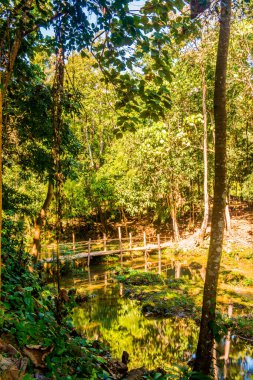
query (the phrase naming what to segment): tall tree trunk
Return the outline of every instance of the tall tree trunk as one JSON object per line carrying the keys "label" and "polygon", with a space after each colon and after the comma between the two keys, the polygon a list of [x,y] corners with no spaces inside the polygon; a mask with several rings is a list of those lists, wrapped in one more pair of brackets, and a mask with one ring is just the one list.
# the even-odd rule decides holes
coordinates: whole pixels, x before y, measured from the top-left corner
{"label": "tall tree trunk", "polygon": [[87,145],[90,158],[90,159],[91,166],[94,170],[95,166],[93,158],[93,155],[91,147],[89,140],[89,138],[88,127],[85,127],[85,133]]}
{"label": "tall tree trunk", "polygon": [[190,206],[190,212],[189,227],[191,228],[195,228],[195,209],[194,194],[194,190],[193,181],[191,178],[190,183],[190,199],[191,197]]}
{"label": "tall tree trunk", "polygon": [[102,227],[103,233],[107,233],[107,221],[106,217],[105,212],[104,212],[102,207],[100,203],[98,206],[98,212],[100,220],[101,225]]}
{"label": "tall tree trunk", "polygon": [[128,232],[127,219],[125,214],[124,209],[125,208],[121,207],[121,212],[123,223],[124,223],[126,236],[128,236]]}
{"label": "tall tree trunk", "polygon": [[2,83],[2,79],[1,70],[0,73],[0,300],[1,300],[2,280],[2,173],[3,175],[2,168],[2,141],[3,121],[3,94]]}
{"label": "tall tree trunk", "polygon": [[[24,37],[24,33],[23,33],[26,22],[28,21],[27,14],[24,14],[23,18],[23,22],[20,28],[17,30],[12,47],[10,47],[8,58],[9,59],[7,68],[3,62],[2,56],[4,56],[4,45],[8,37],[9,28],[8,21],[0,42],[0,54],[1,58],[0,63],[0,296],[1,298],[2,282],[2,194],[2,181],[3,171],[2,154],[3,156],[2,147],[3,121],[3,105],[7,89],[13,72],[14,66],[20,46]],[[27,0],[24,4],[24,8],[30,8],[34,0]],[[14,8],[14,14],[19,8],[19,4],[15,10]],[[7,41],[8,44],[11,41]]]}
{"label": "tall tree trunk", "polygon": [[41,235],[41,229],[45,220],[47,211],[49,209],[54,193],[54,188],[53,181],[49,179],[47,194],[46,198],[39,214],[35,222],[34,231],[33,245],[32,254],[34,258],[34,262],[37,262],[39,253],[40,253],[41,249],[40,237]]}
{"label": "tall tree trunk", "polygon": [[202,108],[204,125],[203,148],[204,175],[204,183],[203,187],[204,193],[204,214],[202,223],[199,235],[198,237],[199,243],[203,242],[205,236],[208,223],[209,213],[209,206],[208,183],[208,145],[207,122],[207,110],[206,103],[207,91],[207,87],[205,75],[205,70],[203,62],[202,62],[201,66],[202,82]]}
{"label": "tall tree trunk", "polygon": [[[35,0],[28,0],[23,2],[23,10],[22,21],[19,28],[17,30],[15,34],[13,43],[10,49],[8,59],[8,65],[5,71],[4,80],[4,90],[6,91],[12,76],[14,67],[19,50],[22,42],[25,36],[26,27],[29,21],[29,17],[28,12],[32,8],[34,1]],[[7,35],[6,38],[8,38]]]}
{"label": "tall tree trunk", "polygon": [[218,375],[219,373],[218,372],[217,355],[217,344],[214,340],[213,355],[213,379],[215,380],[219,380]]}
{"label": "tall tree trunk", "polygon": [[226,200],[225,215],[225,225],[227,234],[229,235],[231,231],[231,220],[229,208],[229,199],[227,196]]}
{"label": "tall tree trunk", "polygon": [[180,237],[178,225],[177,218],[177,210],[175,197],[172,191],[169,194],[168,200],[170,211],[171,219],[172,219],[173,237],[176,242],[178,242],[180,238]]}
{"label": "tall tree trunk", "polygon": [[203,299],[201,323],[194,370],[209,376],[211,369],[214,333],[213,328],[215,321],[215,317],[218,277],[222,252],[224,229],[224,216],[226,201],[226,127],[227,123],[226,106],[226,77],[231,15],[231,0],[221,0],[220,29],[217,55],[216,68],[214,99],[215,135],[215,172],[214,197],[210,243],[208,257],[206,276]]}
{"label": "tall tree trunk", "polygon": [[231,330],[228,330],[228,331],[225,342],[224,353],[224,380],[229,379],[229,372],[228,374],[229,366],[229,356],[230,352],[231,338]]}
{"label": "tall tree trunk", "polygon": [[61,161],[61,147],[62,139],[61,135],[62,131],[63,100],[64,92],[64,73],[65,69],[64,64],[64,32],[60,19],[56,28],[56,39],[57,43],[55,72],[53,88],[53,104],[52,111],[53,133],[54,133],[52,154],[54,163],[55,179],[56,214],[56,262],[57,266],[56,271],[58,296],[57,305],[57,319],[58,323],[61,323],[61,311],[60,288],[60,270],[59,247],[61,231],[62,212],[61,195],[63,181],[64,179],[62,174]]}

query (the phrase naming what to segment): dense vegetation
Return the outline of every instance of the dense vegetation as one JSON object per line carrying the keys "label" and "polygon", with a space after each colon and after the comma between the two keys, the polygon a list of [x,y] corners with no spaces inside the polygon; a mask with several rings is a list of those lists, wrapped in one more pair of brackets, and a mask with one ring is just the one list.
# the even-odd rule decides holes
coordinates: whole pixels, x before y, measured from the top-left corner
{"label": "dense vegetation", "polygon": [[[189,233],[193,233],[195,246],[203,243],[214,202],[213,231],[215,223],[220,226],[216,213],[217,207],[223,221],[226,207],[226,229],[230,230],[229,207],[235,201],[245,202],[251,208],[253,200],[253,104],[252,91],[253,59],[252,2],[233,2],[231,21],[228,0],[221,3],[187,4],[180,0],[168,2],[151,0],[146,2],[111,1],[5,0],[0,5],[0,144],[2,148],[0,164],[0,208],[1,254],[0,266],[1,308],[0,369],[8,379],[10,367],[17,378],[33,379],[37,370],[37,378],[76,379],[80,378],[97,379],[125,376],[102,345],[80,337],[72,326],[71,311],[75,304],[75,294],[59,289],[60,263],[52,266],[51,275],[58,286],[57,290],[47,285],[39,257],[43,244],[70,240],[74,231],[78,239],[99,238],[104,234],[115,236],[118,225],[130,226],[146,225],[158,232],[164,231],[176,242]],[[123,281],[135,285],[161,285],[161,297],[176,284],[168,283],[161,276],[133,273],[128,277],[123,276]],[[228,57],[224,57],[223,89],[219,93],[216,54],[224,35],[222,25],[231,24],[226,43],[230,43]],[[174,315],[189,309],[189,316],[196,305],[184,295],[179,297],[177,292],[171,305],[160,305]],[[217,247],[215,256],[217,285],[224,228],[217,238],[212,233],[209,260],[216,240]],[[141,375],[145,378],[168,378],[172,375],[147,371]],[[154,297],[141,307],[150,313],[159,301]],[[227,273],[224,281],[250,283],[251,279],[234,277]],[[222,160],[224,171],[218,175],[220,153],[216,149],[224,146]],[[210,375],[210,362],[206,366],[196,365],[194,369]],[[219,103],[227,113],[227,119],[216,113]],[[197,378],[190,370],[182,369],[182,376]],[[209,316],[215,324],[215,300]],[[221,126],[225,126],[224,141],[219,141]],[[214,333],[208,323],[212,347]],[[205,296],[207,303],[214,298]],[[13,358],[21,359],[18,365]],[[213,188],[214,178],[218,188]],[[217,178],[224,182],[217,185]]]}

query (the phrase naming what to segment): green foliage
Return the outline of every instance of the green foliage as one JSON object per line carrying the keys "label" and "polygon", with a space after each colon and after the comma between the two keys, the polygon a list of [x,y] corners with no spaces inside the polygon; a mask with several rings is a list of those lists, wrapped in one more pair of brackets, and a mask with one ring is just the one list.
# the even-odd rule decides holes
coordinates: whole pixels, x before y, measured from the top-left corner
{"label": "green foliage", "polygon": [[220,273],[223,282],[227,283],[234,285],[251,286],[252,286],[253,282],[253,280],[250,278],[246,278],[245,275],[244,275],[240,273],[229,271],[224,271]]}
{"label": "green foliage", "polygon": [[[142,365],[148,369],[159,368],[163,367],[168,374],[174,370],[170,368],[173,363],[181,363],[185,352],[190,351],[192,346],[197,343],[198,328],[192,319],[182,319],[178,320],[173,318],[167,319],[159,319],[153,320],[144,316],[140,311],[139,302],[131,299],[124,299],[118,295],[119,287],[113,288],[108,287],[106,292],[102,289],[99,291],[94,290],[94,295],[92,299],[86,303],[85,307],[79,307],[73,310],[73,316],[74,324],[78,331],[82,331],[88,338],[98,334],[105,342],[110,342],[112,355],[115,357],[121,357],[123,350],[128,351],[130,359],[129,369],[138,368]],[[147,350],[143,348],[147,346]]]}
{"label": "green foliage", "polygon": [[144,376],[144,379],[155,380],[164,380],[171,379],[184,380],[188,380],[192,379],[192,377],[197,380],[197,379],[202,380],[207,380],[212,378],[196,372],[194,372],[187,366],[174,365],[173,367],[168,370],[168,373],[159,373],[159,371],[150,371],[149,375]]}
{"label": "green foliage", "polygon": [[130,272],[124,275],[119,275],[116,277],[118,281],[124,283],[128,285],[145,285],[160,284],[164,284],[165,280],[162,275],[156,274],[151,272],[145,273],[141,271],[139,271],[131,270]]}
{"label": "green foliage", "polygon": [[216,341],[218,342],[222,341],[221,340],[227,332],[227,328],[224,324],[221,318],[221,317],[218,316],[220,315],[216,315],[216,319],[210,322],[210,328],[212,329],[213,335]]}
{"label": "green foliage", "polygon": [[[63,31],[62,41],[66,52],[70,53],[66,65],[65,89],[63,95],[63,116],[60,134],[60,158],[62,181],[65,182],[62,197],[65,218],[82,217],[94,220],[98,215],[105,230],[107,220],[128,216],[152,215],[152,219],[159,224],[168,223],[172,211],[182,220],[201,216],[203,147],[202,82],[201,74],[203,69],[207,85],[208,141],[209,169],[213,161],[212,89],[214,81],[214,63],[212,58],[217,44],[216,19],[212,24],[212,28],[204,30],[201,38],[197,29],[201,22],[191,23],[183,10],[185,3],[180,0],[173,2],[146,1],[138,12],[131,12],[132,1],[78,1],[38,0],[34,2],[4,0],[0,6],[1,88],[4,94],[4,170],[3,193],[4,222],[3,227],[3,276],[1,322],[2,332],[14,334],[20,348],[29,343],[55,347],[47,359],[47,376],[54,378],[74,379],[79,377],[88,379],[109,378],[103,350],[94,348],[86,339],[72,336],[71,323],[67,316],[70,309],[62,306],[63,325],[57,324],[57,301],[55,295],[42,291],[38,270],[32,266],[31,258],[25,249],[27,234],[32,235],[30,228],[43,203],[46,182],[55,180],[56,164],[54,157],[56,140],[52,120],[52,81],[55,57],[51,54],[59,49],[58,36],[46,37],[47,31],[56,33],[60,26]],[[251,123],[252,119],[252,27],[247,17],[238,17],[232,26],[232,46],[228,71],[228,170],[230,193],[252,201],[253,144]],[[169,286],[169,292],[162,291],[142,294],[145,303],[142,310],[150,316],[193,315],[196,306],[187,292],[187,284],[183,281],[167,281],[157,274],[133,272],[117,277],[129,286]],[[252,285],[252,279],[233,273],[224,273],[224,280],[233,284]],[[187,378],[189,374],[182,368],[164,378]],[[215,336],[222,336],[224,323],[219,321],[212,326]],[[251,326],[251,321],[237,320],[238,327]],[[162,379],[164,374],[152,373],[147,378]],[[213,172],[209,170],[209,182],[213,180]],[[66,264],[62,272],[72,269]],[[15,55],[15,46],[20,50]]]}
{"label": "green foliage", "polygon": [[195,306],[193,301],[188,297],[184,295],[180,295],[174,294],[168,297],[168,296],[163,298],[158,294],[154,293],[147,297],[145,302],[142,307],[142,311],[145,315],[155,317],[155,316],[160,317],[166,317],[179,315],[181,317],[185,317],[193,314],[194,309],[195,311]]}
{"label": "green foliage", "polygon": [[[24,226],[22,221],[16,222],[11,219],[6,217],[3,222],[2,239],[3,260],[4,266],[2,276],[3,282],[2,297],[9,299],[9,293],[13,302],[11,306],[15,306],[15,297],[12,296],[14,291],[18,292],[22,289],[30,289],[30,287],[34,285],[33,291],[37,293],[39,285],[38,280],[38,274],[34,271],[29,271],[28,268],[31,263],[31,256],[26,252],[24,252],[24,239],[22,235],[24,231]],[[22,298],[23,294],[20,300],[21,304],[23,302]],[[27,292],[25,296],[28,296]]]}
{"label": "green foliage", "polygon": [[[46,368],[47,376],[59,379],[65,378],[70,379],[82,378],[91,379],[91,378],[98,379],[110,378],[110,375],[100,365],[106,363],[104,348],[93,348],[92,342],[73,334],[73,326],[71,320],[68,316],[70,311],[73,307],[73,299],[66,305],[62,304],[61,309],[62,323],[59,325],[56,317],[59,312],[57,308],[57,299],[54,292],[43,290],[38,276],[38,272],[31,268],[31,256],[24,251],[22,243],[23,228],[22,223],[15,223],[11,220],[5,219],[4,223],[3,234],[4,264],[2,276],[3,282],[1,298],[1,334],[15,336],[16,343],[21,349],[26,345],[41,345],[44,347],[53,347],[52,353],[46,358]],[[29,374],[25,375],[29,380]]]}
{"label": "green foliage", "polygon": [[247,337],[251,339],[253,330],[253,319],[251,315],[247,315],[249,316],[239,316],[232,321],[232,325],[235,330],[236,328],[238,335],[243,335],[241,336]]}
{"label": "green foliage", "polygon": [[245,177],[245,179],[243,183],[241,194],[243,198],[244,199],[248,200],[252,202],[253,200],[253,175],[251,174],[249,174],[249,175]]}

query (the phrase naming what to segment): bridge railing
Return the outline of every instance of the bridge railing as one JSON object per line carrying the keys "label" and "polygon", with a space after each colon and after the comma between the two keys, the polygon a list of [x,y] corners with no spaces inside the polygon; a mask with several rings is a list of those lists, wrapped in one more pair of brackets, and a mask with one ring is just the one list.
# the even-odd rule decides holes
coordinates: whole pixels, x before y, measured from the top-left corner
{"label": "bridge railing", "polygon": [[146,252],[149,250],[156,249],[160,250],[164,244],[168,244],[169,238],[165,236],[155,235],[147,235],[145,231],[142,236],[139,234],[134,236],[130,233],[128,237],[122,237],[120,226],[118,229],[118,238],[108,238],[104,233],[103,238],[95,240],[90,239],[87,241],[76,241],[74,233],[72,237],[72,242],[64,242],[57,245],[56,243],[43,245],[39,256],[39,260],[55,258],[58,253],[61,258],[68,256],[71,256],[71,258],[80,257],[96,256],[113,253],[119,253],[121,256],[123,252],[128,252],[140,250]]}

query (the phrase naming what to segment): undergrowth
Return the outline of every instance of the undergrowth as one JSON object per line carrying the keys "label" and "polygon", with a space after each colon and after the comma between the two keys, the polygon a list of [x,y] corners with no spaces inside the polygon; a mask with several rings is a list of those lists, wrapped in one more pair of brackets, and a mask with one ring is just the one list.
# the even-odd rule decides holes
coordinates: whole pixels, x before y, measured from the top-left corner
{"label": "undergrowth", "polygon": [[[42,371],[44,378],[55,379],[107,379],[111,378],[108,368],[108,352],[100,345],[93,346],[93,342],[79,336],[74,330],[69,316],[74,303],[74,299],[70,297],[67,301],[43,289],[38,273],[33,268],[30,255],[24,251],[22,241],[17,238],[21,227],[17,224],[6,221],[5,226],[3,240],[4,253],[3,258],[4,263],[2,277],[3,282],[1,298],[0,319],[1,323],[0,328],[2,345],[9,344],[16,348],[21,357],[26,353],[30,359],[26,371],[25,380],[34,378],[36,370]],[[4,378],[5,374],[3,372],[0,376]]]}

